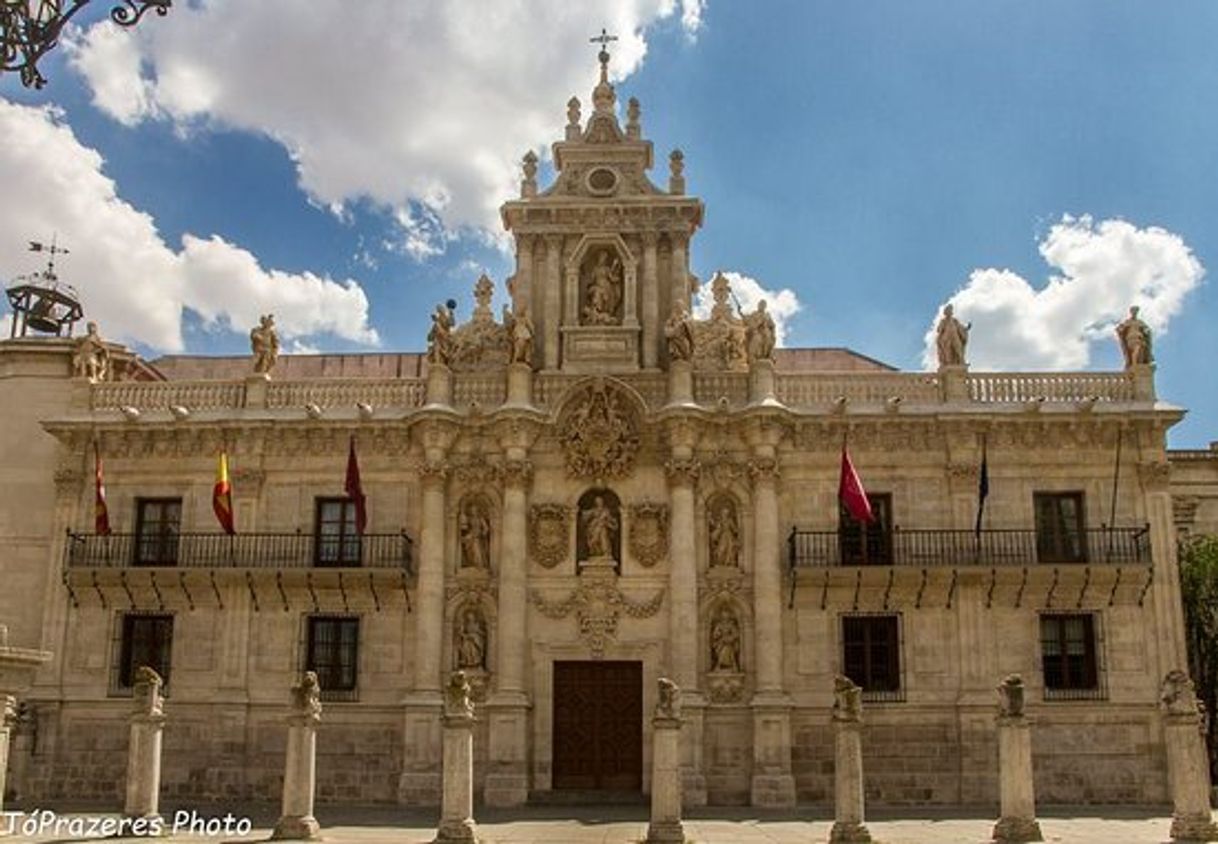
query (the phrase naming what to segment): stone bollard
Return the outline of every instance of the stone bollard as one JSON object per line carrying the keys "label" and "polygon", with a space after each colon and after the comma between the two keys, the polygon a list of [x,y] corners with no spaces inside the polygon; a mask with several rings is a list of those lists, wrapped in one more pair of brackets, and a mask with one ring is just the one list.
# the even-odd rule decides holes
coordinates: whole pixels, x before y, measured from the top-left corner
{"label": "stone bollard", "polygon": [[272,833],[271,840],[312,840],[320,838],[320,827],[313,815],[316,773],[316,731],[322,711],[319,682],[315,672],[308,671],[303,674],[301,684],[292,688],[292,709],[288,719],[289,726],[282,800],[282,814]]}
{"label": "stone bollard", "polygon": [[134,685],[134,711],[130,719],[130,730],[124,815],[131,818],[158,819],[161,766],[162,734],[166,717],[163,712],[162,679],[151,667],[141,666],[135,670]]}
{"label": "stone bollard", "polygon": [[454,671],[445,691],[443,722],[443,760],[441,817],[434,844],[478,841],[473,813],[473,739],[474,711],[470,696],[471,688],[464,671]]}
{"label": "stone bollard", "polygon": [[667,678],[659,678],[659,697],[653,719],[653,760],[651,784],[651,813],[646,842],[685,842],[685,837],[682,822],[682,787],[680,763],[680,737],[682,722],[680,707],[680,691],[676,684]]}
{"label": "stone bollard", "polygon": [[507,375],[507,404],[511,405],[530,406],[532,402],[532,382],[533,374],[532,367],[527,363],[517,362],[509,365]]}
{"label": "stone bollard", "polygon": [[1169,785],[1173,803],[1173,818],[1170,834],[1173,841],[1205,841],[1218,840],[1218,827],[1213,823],[1211,814],[1208,763],[1193,683],[1184,671],[1174,670],[1166,675],[1161,692]]}
{"label": "stone bollard", "polygon": [[835,680],[832,718],[835,730],[835,820],[828,840],[833,844],[840,842],[869,842],[873,840],[864,823],[864,786],[861,744],[862,709],[861,696],[863,690],[845,676],[838,675]]}
{"label": "stone bollard", "polygon": [[999,748],[1000,815],[991,836],[995,842],[1041,842],[1043,838],[1035,813],[1035,806],[1030,724],[1024,713],[1024,687],[1020,675],[1008,675],[998,687],[999,701],[999,713],[997,717]]}

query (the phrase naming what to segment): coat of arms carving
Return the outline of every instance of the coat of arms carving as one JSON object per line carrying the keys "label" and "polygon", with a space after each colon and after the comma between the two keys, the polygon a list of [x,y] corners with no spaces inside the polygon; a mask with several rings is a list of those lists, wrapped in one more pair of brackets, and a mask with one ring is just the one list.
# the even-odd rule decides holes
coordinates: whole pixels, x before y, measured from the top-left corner
{"label": "coat of arms carving", "polygon": [[585,580],[562,601],[552,602],[535,590],[530,593],[530,599],[540,612],[550,618],[561,619],[574,614],[577,620],[579,634],[588,645],[594,659],[602,659],[607,647],[616,639],[619,619],[623,613],[631,618],[646,618],[654,616],[662,605],[664,589],[657,591],[652,598],[641,602],[633,600],[620,591],[614,583],[601,580]]}
{"label": "coat of arms carving", "polygon": [[643,503],[630,506],[629,537],[629,546],[632,554],[642,566],[651,567],[664,558],[668,547],[668,510],[666,506],[652,503]]}
{"label": "coat of arms carving", "polygon": [[530,529],[529,534],[532,556],[542,567],[551,568],[557,565],[567,557],[570,542],[569,537],[569,525],[570,507],[560,504],[538,504],[531,507]]}
{"label": "coat of arms carving", "polygon": [[610,478],[621,477],[631,472],[640,442],[638,417],[630,403],[620,390],[600,378],[584,387],[569,400],[558,427],[558,436],[564,450],[568,474],[577,477]]}

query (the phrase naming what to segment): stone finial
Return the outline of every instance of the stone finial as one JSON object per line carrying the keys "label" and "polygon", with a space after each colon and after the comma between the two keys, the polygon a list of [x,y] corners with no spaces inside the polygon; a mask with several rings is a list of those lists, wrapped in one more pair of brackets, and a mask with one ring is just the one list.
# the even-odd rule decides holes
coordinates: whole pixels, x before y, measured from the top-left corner
{"label": "stone finial", "polygon": [[302,676],[300,683],[291,688],[292,717],[314,722],[319,721],[322,711],[320,696],[321,691],[318,676],[315,671],[305,671]]}
{"label": "stone finial", "polygon": [[1197,701],[1193,682],[1186,672],[1177,669],[1170,672],[1166,675],[1161,687],[1160,698],[1161,705],[1168,715],[1197,715]]}
{"label": "stone finial", "polygon": [[1017,674],[1011,674],[1004,678],[1002,682],[996,687],[999,699],[999,713],[1001,717],[1012,718],[1018,718],[1024,716],[1025,688],[1021,676]]}
{"label": "stone finial", "polygon": [[579,140],[582,134],[581,121],[581,105],[580,100],[573,95],[567,103],[567,116],[568,122],[566,128],[566,140],[570,141],[575,140]]}
{"label": "stone finial", "polygon": [[473,293],[478,311],[483,312],[489,315],[490,306],[494,291],[494,284],[486,273],[482,273],[477,280],[474,287]]}
{"label": "stone finial", "polygon": [[670,679],[661,677],[658,681],[658,699],[655,711],[655,717],[669,719],[680,719],[681,715],[680,698],[680,690],[677,684]]}
{"label": "stone finial", "polygon": [[835,675],[834,686],[834,703],[832,711],[833,720],[843,722],[859,722],[862,718],[862,689],[845,675]]}
{"label": "stone finial", "polygon": [[73,374],[78,377],[83,377],[92,382],[110,381],[112,374],[112,363],[109,348],[100,335],[97,322],[89,321],[87,325],[87,334],[76,340],[72,360]]}
{"label": "stone finial", "polygon": [[279,339],[274,324],[273,314],[261,315],[259,325],[250,331],[250,338],[254,372],[258,374],[269,374],[276,364],[279,354]]}
{"label": "stone finial", "polygon": [[972,324],[962,324],[955,318],[953,305],[946,304],[936,328],[936,346],[939,368],[966,366],[966,349]]}
{"label": "stone finial", "polygon": [[1139,317],[1139,306],[1130,306],[1128,317],[1116,326],[1115,332],[1123,354],[1125,370],[1129,370],[1137,366],[1147,366],[1153,363],[1152,336],[1150,328]]}
{"label": "stone finial", "polygon": [[135,670],[133,680],[133,697],[136,714],[143,716],[154,716],[163,714],[163,697],[161,691],[163,684],[163,679],[155,670],[148,666],[142,665]]}
{"label": "stone finial", "polygon": [[669,193],[675,195],[683,195],[686,189],[684,173],[684,153],[679,149],[675,149],[670,153],[669,160],[670,172],[669,189]]}
{"label": "stone finial", "polygon": [[641,112],[640,103],[636,97],[632,97],[628,100],[626,133],[629,138],[637,139],[641,137],[641,125],[640,120]]}
{"label": "stone finial", "polygon": [[537,184],[536,177],[538,166],[538,158],[533,150],[528,150],[522,159],[522,168],[523,176],[520,189],[522,198],[527,198],[535,196],[537,192]]}
{"label": "stone finial", "polygon": [[444,714],[449,717],[473,717],[474,709],[471,697],[472,690],[465,671],[457,670],[452,673],[445,690],[444,699]]}

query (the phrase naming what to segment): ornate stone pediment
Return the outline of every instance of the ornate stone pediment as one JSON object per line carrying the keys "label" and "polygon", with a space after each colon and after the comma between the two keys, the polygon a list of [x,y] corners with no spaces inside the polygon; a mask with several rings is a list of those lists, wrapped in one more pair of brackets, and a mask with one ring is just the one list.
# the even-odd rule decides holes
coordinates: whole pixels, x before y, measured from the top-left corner
{"label": "ornate stone pediment", "polygon": [[643,503],[629,506],[630,518],[629,547],[636,560],[645,567],[651,567],[666,556],[668,545],[668,506],[651,503]]}
{"label": "ornate stone pediment", "polygon": [[454,372],[464,372],[498,368],[507,366],[510,341],[505,326],[495,321],[491,306],[493,283],[485,274],[477,280],[474,291],[476,306],[471,319],[452,331],[452,349],[450,366]]}
{"label": "ornate stone pediment", "polygon": [[637,602],[625,596],[613,582],[600,579],[585,580],[565,599],[555,602],[549,601],[536,590],[530,593],[531,602],[547,617],[561,619],[575,614],[578,624],[579,634],[588,645],[594,658],[601,659],[607,646],[616,639],[618,622],[623,613],[634,618],[654,617],[662,605],[664,590],[659,590],[649,601]]}
{"label": "ornate stone pediment", "polygon": [[558,426],[558,436],[564,451],[568,474],[574,477],[617,478],[629,474],[633,467],[640,443],[640,425],[639,414],[632,400],[622,389],[603,379],[598,378],[577,390],[567,398]]}

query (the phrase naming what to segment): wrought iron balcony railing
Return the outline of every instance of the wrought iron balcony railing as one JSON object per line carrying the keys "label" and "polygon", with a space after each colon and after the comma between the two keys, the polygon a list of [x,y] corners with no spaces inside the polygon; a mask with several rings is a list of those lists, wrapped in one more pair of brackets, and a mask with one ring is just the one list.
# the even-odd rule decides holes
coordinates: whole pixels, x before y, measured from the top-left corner
{"label": "wrought iron balcony railing", "polygon": [[330,537],[299,533],[189,533],[142,535],[130,533],[116,533],[109,535],[68,533],[64,560],[68,569],[89,568],[170,567],[204,569],[257,569],[352,568],[413,570],[413,542],[406,532],[357,536]]}
{"label": "wrought iron balcony railing", "polygon": [[1150,563],[1149,526],[1133,528],[1097,528],[1062,534],[1048,534],[1031,529],[993,530],[911,530],[895,529],[889,533],[871,531],[864,537],[856,531],[807,531],[793,528],[788,538],[788,561],[791,569],[865,565],[927,567],[946,566],[982,566],[991,567],[1039,564],[1133,564]]}

